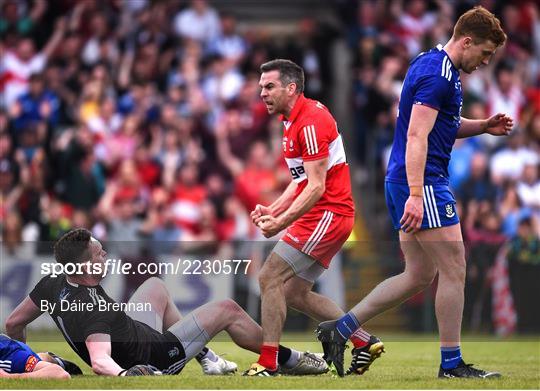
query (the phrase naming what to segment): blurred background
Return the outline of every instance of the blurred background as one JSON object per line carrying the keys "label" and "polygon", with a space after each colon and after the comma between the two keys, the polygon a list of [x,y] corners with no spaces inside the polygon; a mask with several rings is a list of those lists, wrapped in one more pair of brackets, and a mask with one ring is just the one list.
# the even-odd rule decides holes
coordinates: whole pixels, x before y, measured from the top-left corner
{"label": "blurred background", "polygon": [[[465,118],[481,119],[502,111],[514,117],[515,128],[509,138],[480,137],[456,141],[450,166],[452,190],[456,196],[467,250],[468,266],[464,330],[505,335],[516,333],[540,333],[539,287],[540,275],[540,5],[536,1],[320,0],[230,0],[226,1],[130,0],[0,0],[0,214],[1,220],[0,321],[11,311],[41,277],[37,263],[51,260],[51,242],[72,227],[86,227],[107,244],[108,253],[136,263],[164,254],[214,259],[253,259],[249,273],[232,276],[167,276],[180,308],[187,311],[213,298],[232,296],[258,319],[257,270],[272,247],[250,222],[249,213],[257,203],[270,204],[291,180],[281,154],[281,123],[268,115],[259,97],[259,64],[274,58],[289,58],[305,68],[307,97],[322,101],[332,112],[345,139],[357,210],[355,232],[317,287],[347,309],[364,297],[377,283],[403,269],[396,233],[392,230],[384,199],[383,185],[401,86],[410,60],[420,52],[448,40],[458,16],[478,3],[498,15],[509,40],[485,69],[462,77]],[[429,332],[436,330],[433,308],[434,287],[368,323],[369,330]],[[126,298],[146,276],[134,275],[110,285],[118,299]],[[311,330],[314,322],[290,310],[286,327],[291,330]]]}

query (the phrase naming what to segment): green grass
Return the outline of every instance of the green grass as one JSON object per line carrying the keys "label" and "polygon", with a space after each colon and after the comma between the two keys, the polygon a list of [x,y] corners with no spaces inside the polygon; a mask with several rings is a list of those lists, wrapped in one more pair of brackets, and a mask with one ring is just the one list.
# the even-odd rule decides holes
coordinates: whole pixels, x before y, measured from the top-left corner
{"label": "green grass", "polygon": [[[16,379],[0,380],[0,389],[201,389],[540,389],[540,341],[537,337],[525,339],[499,340],[489,337],[469,337],[463,344],[463,349],[466,360],[477,364],[483,369],[500,371],[504,377],[500,379],[478,380],[436,379],[439,357],[438,344],[433,336],[421,337],[409,335],[391,336],[382,336],[386,346],[386,353],[374,363],[369,372],[362,376],[349,376],[345,378],[338,378],[330,374],[306,377],[246,378],[239,375],[212,377],[202,375],[200,367],[193,359],[179,376],[165,376],[157,378],[115,378],[99,377],[92,374],[90,368],[82,363],[65,342],[45,342],[48,336],[40,335],[32,335],[28,343],[37,351],[50,350],[80,364],[86,375],[67,381]],[[224,338],[209,345],[218,353],[227,353],[227,358],[238,363],[240,370],[244,370],[256,359],[256,355],[242,350]],[[311,335],[301,335],[287,334],[285,343],[298,349],[314,351],[320,351],[319,345],[311,340]],[[350,360],[350,353],[347,352],[346,361]]]}

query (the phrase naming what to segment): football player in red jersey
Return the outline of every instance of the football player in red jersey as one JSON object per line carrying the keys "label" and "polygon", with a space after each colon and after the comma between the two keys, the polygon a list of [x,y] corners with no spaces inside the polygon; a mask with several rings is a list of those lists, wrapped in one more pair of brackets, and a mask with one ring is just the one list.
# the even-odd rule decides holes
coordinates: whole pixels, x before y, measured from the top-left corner
{"label": "football player in red jersey", "polygon": [[[328,110],[322,103],[307,98],[303,95],[304,85],[304,73],[301,67],[289,60],[277,59],[261,65],[260,95],[270,114],[280,114],[284,125],[282,145],[285,159],[292,176],[290,184],[277,200],[269,206],[257,205],[250,217],[266,237],[271,237],[286,229],[284,234],[267,259],[259,275],[262,303],[263,343],[259,360],[244,374],[250,376],[268,376],[277,373],[278,367],[277,357],[280,337],[286,314],[287,305],[318,320],[330,320],[345,312],[330,299],[312,291],[313,284],[329,265],[332,258],[337,253],[352,231],[354,223],[354,210],[349,171],[342,140],[336,122]],[[381,341],[360,329],[350,338],[356,349],[364,350],[362,369],[367,370],[374,358],[382,352],[383,346]],[[376,343],[379,351],[371,354],[369,350]]]}

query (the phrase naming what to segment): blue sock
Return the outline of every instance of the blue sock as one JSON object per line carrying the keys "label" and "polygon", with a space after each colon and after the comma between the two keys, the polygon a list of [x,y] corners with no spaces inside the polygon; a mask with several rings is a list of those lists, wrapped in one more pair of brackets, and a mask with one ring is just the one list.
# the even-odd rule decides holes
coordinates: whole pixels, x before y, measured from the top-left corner
{"label": "blue sock", "polygon": [[360,325],[354,314],[352,312],[348,312],[336,322],[336,328],[341,336],[347,341],[351,335],[360,327]]}
{"label": "blue sock", "polygon": [[454,347],[441,347],[441,365],[444,370],[456,368],[461,361],[462,356],[461,355],[460,346]]}

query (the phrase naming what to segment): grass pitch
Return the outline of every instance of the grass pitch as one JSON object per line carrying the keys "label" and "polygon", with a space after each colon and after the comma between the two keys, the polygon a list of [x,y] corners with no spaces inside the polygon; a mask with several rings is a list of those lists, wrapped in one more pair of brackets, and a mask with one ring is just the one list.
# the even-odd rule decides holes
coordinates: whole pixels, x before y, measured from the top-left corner
{"label": "grass pitch", "polygon": [[[89,367],[81,361],[65,342],[46,342],[52,336],[30,335],[29,344],[36,351],[52,351],[78,363],[86,375],[66,381],[19,379],[0,380],[0,389],[540,389],[540,337],[519,338],[508,340],[499,340],[489,337],[466,337],[462,347],[466,361],[476,363],[482,369],[499,371],[504,375],[501,379],[480,380],[436,379],[440,356],[436,337],[422,337],[411,335],[380,335],[386,346],[386,353],[372,365],[371,370],[362,376],[350,376],[339,378],[329,374],[320,376],[298,377],[281,376],[273,378],[248,378],[237,375],[212,377],[202,375],[201,368],[195,360],[191,361],[179,376],[117,378],[95,376]],[[256,355],[241,349],[224,337],[217,342],[212,342],[208,345],[219,354],[226,353],[226,358],[238,362],[240,372],[248,368],[251,363],[257,359]],[[321,351],[320,345],[313,341],[314,336],[307,334],[297,335],[288,333],[284,339],[286,345],[302,350]],[[350,360],[349,350],[346,354],[346,366]],[[54,340],[59,341],[59,337],[55,335]]]}

